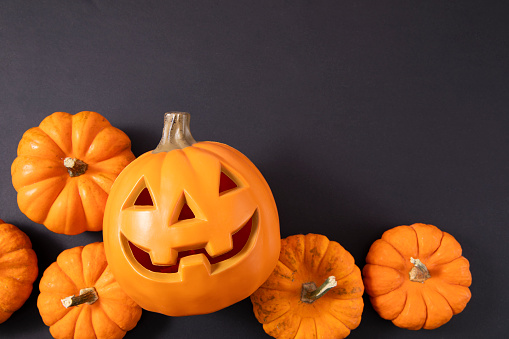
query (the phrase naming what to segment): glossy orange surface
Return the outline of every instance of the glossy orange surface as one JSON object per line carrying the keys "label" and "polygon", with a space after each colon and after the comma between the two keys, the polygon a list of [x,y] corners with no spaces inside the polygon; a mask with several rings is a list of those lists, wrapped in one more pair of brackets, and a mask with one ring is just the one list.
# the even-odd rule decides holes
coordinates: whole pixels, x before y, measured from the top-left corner
{"label": "glossy orange surface", "polygon": [[209,313],[224,308],[249,296],[268,278],[277,263],[280,246],[279,222],[275,202],[269,187],[262,175],[249,159],[238,151],[226,145],[213,142],[199,142],[183,148],[159,153],[147,152],[131,163],[119,176],[112,187],[106,207],[104,222],[104,239],[106,254],[112,270],[119,284],[142,308],[167,315],[176,316]]}

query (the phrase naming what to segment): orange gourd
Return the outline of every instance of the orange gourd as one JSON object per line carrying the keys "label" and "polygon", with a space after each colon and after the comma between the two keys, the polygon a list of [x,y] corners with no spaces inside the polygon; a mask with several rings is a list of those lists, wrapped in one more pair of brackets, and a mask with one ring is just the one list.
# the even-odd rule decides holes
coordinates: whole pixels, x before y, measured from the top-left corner
{"label": "orange gourd", "polygon": [[280,243],[278,215],[274,199],[268,185],[261,174],[251,161],[238,151],[226,145],[213,142],[196,142],[189,132],[189,113],[174,112],[165,114],[165,125],[161,142],[156,149],[141,156],[124,169],[113,185],[106,207],[103,232],[107,258],[120,285],[142,308],[167,315],[176,316],[210,313],[228,306],[247,297],[257,289],[271,273],[277,261]]}
{"label": "orange gourd", "polygon": [[37,301],[37,306],[44,322],[49,328],[51,335],[55,338],[107,338],[111,339],[124,337],[127,331],[135,327],[141,316],[142,310],[135,302],[124,293],[116,281],[109,267],[105,257],[103,243],[99,242],[77,247],[63,251],[51,265],[46,269],[40,282],[40,294]]}
{"label": "orange gourd", "polygon": [[274,271],[268,279],[251,297],[256,318],[262,324],[266,333],[276,338],[344,338],[360,324],[364,304],[362,297],[364,289],[360,269],[355,265],[353,257],[338,242],[330,241],[326,236],[315,234],[289,236],[281,241],[281,250],[279,260]]}
{"label": "orange gourd", "polygon": [[23,305],[30,295],[32,291],[34,282],[38,274],[37,258],[35,253],[32,248],[31,242],[27,235],[15,226],[11,224],[7,224],[0,220],[0,324],[5,321],[17,310]]}
{"label": "orange gourd", "polygon": [[17,156],[11,167],[13,185],[18,193],[17,199],[20,210],[33,221],[44,225],[53,232],[67,234],[77,234],[86,231],[101,231],[104,208],[112,183],[123,168],[135,158],[130,149],[130,141],[126,134],[111,125],[103,116],[94,112],[85,111],[74,115],[62,112],[56,112],[45,118],[39,125],[26,131],[18,145]]}
{"label": "orange gourd", "polygon": [[417,223],[409,226],[399,226],[385,232],[382,237],[373,243],[366,258],[366,264],[363,270],[365,287],[374,308],[382,318],[391,320],[396,326],[413,330],[423,329],[434,329],[448,322],[454,314],[458,314],[463,310],[470,299],[471,295],[469,288],[472,280],[468,260],[462,256],[462,250],[460,244],[449,234],[432,225],[421,224]]}

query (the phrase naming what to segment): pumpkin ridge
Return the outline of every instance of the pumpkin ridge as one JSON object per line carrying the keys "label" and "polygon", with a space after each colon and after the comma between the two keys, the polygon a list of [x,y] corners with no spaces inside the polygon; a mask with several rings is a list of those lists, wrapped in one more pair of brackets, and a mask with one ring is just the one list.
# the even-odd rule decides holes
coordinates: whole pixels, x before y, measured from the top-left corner
{"label": "pumpkin ridge", "polygon": [[[44,132],[57,146],[61,150],[63,154],[67,154],[67,153],[72,151],[72,114],[64,112],[55,112],[43,119],[37,128]],[[68,140],[61,138],[62,145],[53,138],[46,130],[51,131],[56,129],[56,136],[63,136],[63,132],[66,130],[71,130],[71,133],[69,133]],[[63,130],[58,127],[60,124]],[[62,147],[64,145],[65,149]],[[61,121],[64,120],[64,122]]]}
{"label": "pumpkin ridge", "polygon": [[[34,154],[27,155],[23,154],[21,154],[16,157],[25,158],[32,158],[41,159],[50,160],[47,156],[42,156]],[[59,162],[63,159],[60,159],[56,160],[51,160],[53,161],[56,163],[61,164],[61,162]]]}
{"label": "pumpkin ridge", "polygon": [[444,232],[442,231],[441,230],[442,234],[439,245],[437,247],[434,251],[425,258],[421,259],[423,260],[426,260],[432,256],[439,250],[442,245],[442,242],[444,238]]}
{"label": "pumpkin ridge", "polygon": [[[30,283],[32,280],[30,276],[25,277],[25,279],[17,278],[15,278],[10,275],[0,273],[0,277],[10,278],[23,285],[26,284],[30,284]],[[25,269],[23,273],[26,273],[26,269],[30,269],[30,265],[24,265],[20,267],[24,267]]]}
{"label": "pumpkin ridge", "polygon": [[[59,144],[55,141],[51,135],[47,133],[44,129],[38,126],[36,127],[31,128],[33,129],[29,129],[26,133],[30,131],[30,135],[33,131],[38,130],[36,131],[41,132],[48,137],[48,138],[61,153],[65,155],[66,153]],[[23,136],[22,139],[24,136],[23,134]]]}
{"label": "pumpkin ridge", "polygon": [[[400,255],[404,262],[405,261],[406,263],[406,260],[402,253],[401,253],[399,249],[398,249],[392,244],[384,239],[380,238],[382,239],[379,239],[385,242],[393,248],[394,248],[395,251]],[[379,266],[386,267],[391,267],[389,266],[377,265]],[[378,264],[374,264],[372,265],[376,265]]]}
{"label": "pumpkin ridge", "polygon": [[[116,327],[125,332],[126,332],[130,329],[125,329],[121,327],[114,321],[111,318],[105,310],[103,306],[103,303],[101,303],[101,300],[97,300],[99,301],[98,306],[107,320],[114,324]],[[97,333],[97,332],[95,329],[94,323],[92,320],[92,323],[94,327],[94,332]]]}
{"label": "pumpkin ridge", "polygon": [[[50,207],[45,207],[40,209],[43,215],[41,218],[35,218],[33,219],[29,217],[32,221],[42,224],[45,223],[47,219],[52,206],[58,197],[64,189],[66,185],[67,181],[62,184],[61,180],[54,180],[56,179],[60,179],[59,176],[48,178],[23,187],[19,188],[18,195],[18,200],[20,195],[24,192],[40,188],[37,186],[45,186],[42,184],[46,184],[46,182],[51,180],[57,182],[52,187],[57,191],[59,185],[61,190],[57,193],[53,193],[54,197],[55,198],[46,200],[45,203]],[[24,209],[23,213],[28,213],[32,215],[29,210]],[[37,196],[41,196],[41,192],[37,192]],[[32,201],[37,200],[36,196]],[[19,205],[19,199],[18,202]]]}
{"label": "pumpkin ridge", "polygon": [[[73,154],[78,154],[78,157],[85,158],[92,143],[100,132],[112,124],[107,119],[96,112],[88,111],[82,111],[71,116],[71,148]],[[90,140],[85,140],[87,134],[91,134],[92,131],[94,134]],[[80,136],[80,140],[75,140],[76,134],[77,132]],[[79,141],[78,143],[73,141]]]}
{"label": "pumpkin ridge", "polygon": [[[62,232],[57,232],[55,233],[70,234],[76,234],[74,233],[67,233],[74,228],[78,228],[79,226],[69,220],[73,217],[73,213],[70,213],[66,211],[65,224]],[[69,183],[70,182],[66,183],[62,189],[52,202],[49,208],[43,223],[41,224],[45,224],[48,222],[48,218],[52,210],[55,203],[60,196],[66,189],[68,190],[72,189],[72,187],[68,187]],[[53,221],[50,225],[53,224],[51,231],[56,232],[52,231],[57,227],[58,223],[56,225]],[[79,191],[78,190],[76,185],[74,181],[74,185],[77,191]],[[71,181],[72,183],[70,176],[67,180]],[[82,204],[81,203],[81,208],[83,208]],[[80,198],[80,204],[81,202],[81,196]],[[76,220],[79,221],[81,220]]]}
{"label": "pumpkin ridge", "polygon": [[[193,175],[196,175],[196,171],[187,153],[187,149],[188,147],[185,148],[180,150],[183,156],[188,168],[189,168],[193,171]],[[191,147],[193,146],[188,146]]]}
{"label": "pumpkin ridge", "polygon": [[[21,303],[21,296],[29,291],[27,290],[25,291],[18,291],[18,294],[12,294],[5,299],[0,301],[0,305],[3,305],[2,309],[6,312],[13,313],[22,306],[24,302]],[[14,281],[16,286],[14,286],[16,290],[19,290],[19,287],[22,287],[26,285],[31,285],[10,276],[4,276],[2,280],[9,280]],[[31,293],[32,289],[30,289],[29,296]],[[14,305],[8,305],[12,303]],[[25,298],[28,299],[28,297]]]}
{"label": "pumpkin ridge", "polygon": [[[74,281],[68,277],[58,264],[54,262],[47,267],[43,274],[41,278],[41,283],[39,284],[39,288],[40,294],[45,294],[47,293],[61,296],[65,295],[59,299],[63,298],[71,293],[77,293],[78,289]],[[59,277],[59,281],[65,279],[69,283],[70,287],[73,291],[68,293],[66,292],[62,292],[60,287],[56,292],[53,284],[47,284],[47,278],[44,274],[49,274],[54,275]],[[46,273],[50,271],[52,273]]]}
{"label": "pumpkin ridge", "polygon": [[[439,266],[446,265],[458,259],[459,258],[464,257],[462,253],[460,253],[459,256],[458,256],[454,258],[449,261],[441,263],[438,265],[434,265],[433,267]],[[440,248],[442,244],[442,240],[440,244],[440,246],[436,249],[438,250],[433,253],[434,255]],[[443,232],[442,239],[444,239],[445,235],[446,232]],[[430,255],[428,258],[429,258],[432,256]]]}
{"label": "pumpkin ridge", "polygon": [[[88,220],[86,220],[86,216],[80,191],[76,180],[70,180],[73,178],[69,177],[68,181],[69,179],[68,185],[73,185],[72,187],[68,187],[70,191],[72,188],[79,197],[79,204],[78,211],[80,208],[83,212],[83,216],[84,214],[86,224],[88,224]],[[78,227],[76,224],[72,223],[70,219],[73,217],[74,213],[66,213],[64,234],[73,234],[73,229]],[[73,209],[73,212],[77,211]],[[87,227],[85,227],[86,231]]]}
{"label": "pumpkin ridge", "polygon": [[[31,249],[31,247],[28,248],[26,247],[27,243],[22,243],[18,246],[12,249],[7,252],[0,253],[0,258],[4,257],[3,256],[17,252],[21,250]],[[15,267],[11,265],[10,265],[9,267]]]}
{"label": "pumpkin ridge", "polygon": [[[287,314],[291,309],[291,307],[289,307],[286,311],[277,317],[273,319],[273,320],[268,323],[270,323],[274,322]],[[260,303],[259,305],[261,305]]]}
{"label": "pumpkin ridge", "polygon": [[[434,289],[430,289],[434,291],[444,299],[451,310],[451,314],[454,315],[454,311],[451,306],[448,300],[440,293],[436,290]],[[425,301],[427,315],[428,315],[428,308],[429,306],[426,300],[426,297],[425,299],[423,294],[424,303]],[[426,325],[427,321],[427,316],[425,322],[423,326],[424,327]],[[425,293],[423,289],[422,293]],[[428,288],[431,286],[427,286]]]}
{"label": "pumpkin ridge", "polygon": [[318,326],[316,322],[316,318],[312,317],[311,318],[312,320],[314,325],[315,331],[314,329],[313,333],[318,334]]}
{"label": "pumpkin ridge", "polygon": [[421,328],[425,326],[427,322],[428,318],[428,303],[427,305],[426,300],[423,295],[423,289],[422,291],[421,289],[420,294],[425,306],[426,315],[424,319],[424,322]]}
{"label": "pumpkin ridge", "polygon": [[[47,326],[50,326],[50,334],[51,332],[51,328],[56,325],[74,312],[75,313],[77,313],[76,318],[77,320],[81,312],[81,308],[75,307],[73,309],[69,309],[69,311],[59,319],[52,324]],[[69,323],[71,323],[73,327],[71,331],[70,329],[69,332],[73,333],[73,339],[75,336],[74,337],[76,326],[76,321],[72,321]],[[52,334],[54,337],[56,336]]]}
{"label": "pumpkin ridge", "polygon": [[[17,268],[29,267],[30,265],[25,262],[21,263],[19,263],[15,265],[13,264],[9,264],[8,266],[4,267],[3,266],[2,264],[6,264],[7,265],[9,263],[0,263],[0,276],[3,275],[2,272],[4,268]],[[6,254],[15,253],[13,252],[8,252],[10,253],[6,253]],[[21,249],[14,252],[20,251],[23,250]],[[1,258],[3,255],[0,256],[0,257]]]}
{"label": "pumpkin ridge", "polygon": [[[84,201],[85,197],[81,195],[83,191],[93,192],[95,188],[96,189],[106,194],[106,200],[108,196],[108,192],[105,192],[103,188],[99,185],[90,177],[86,176],[77,181],[77,190],[80,197],[81,208],[83,209],[83,214],[85,218],[87,230],[97,230],[94,226],[94,215],[96,211],[91,211],[91,209],[85,207]],[[96,202],[103,198],[97,193],[89,194],[88,200],[89,198]],[[88,185],[94,186],[94,189],[85,189],[84,181],[90,184]],[[100,224],[102,227],[102,217],[100,220]]]}
{"label": "pumpkin ridge", "polygon": [[[51,162],[55,164],[55,169],[49,170],[51,171],[46,170],[43,177],[44,179],[40,180],[36,178],[29,181],[24,181],[28,178],[24,178],[22,186],[23,187],[37,183],[47,179],[63,176],[68,173],[66,169],[63,173],[58,173],[58,167],[62,166],[62,159],[55,160],[33,155],[19,155],[13,162],[13,168],[16,168],[17,176],[22,176],[24,177],[28,175],[32,176],[32,172],[36,172],[41,170],[40,164],[37,160],[39,159]],[[25,171],[18,168],[23,167],[27,165],[28,164],[33,167],[33,171],[28,173]],[[15,188],[19,187],[22,180],[17,179]]]}
{"label": "pumpkin ridge", "polygon": [[327,309],[326,312],[342,324],[347,328],[350,330],[352,330],[355,328],[351,328],[347,326],[344,322],[333,314],[330,310],[331,309]]}
{"label": "pumpkin ridge", "polygon": [[339,282],[339,281],[344,279],[351,275],[351,274],[355,273],[356,270],[354,269],[358,266],[354,262],[352,266],[352,270],[345,275],[340,277],[337,275],[335,275],[337,281]]}
{"label": "pumpkin ridge", "polygon": [[454,312],[454,309],[450,302],[449,302],[448,298],[447,298],[441,293],[440,292],[440,291],[433,286],[429,286],[429,287],[445,299],[445,300],[451,309],[453,315],[457,313]]}
{"label": "pumpkin ridge", "polygon": [[[92,172],[114,174],[116,177],[126,165],[122,166],[119,170],[115,169],[110,163],[121,163],[125,162],[126,155],[128,155],[130,151],[130,148],[126,148],[121,152],[113,156],[107,158],[100,161],[84,161],[89,165],[86,173],[89,174]],[[131,158],[131,160],[126,164],[129,164],[135,158]],[[104,167],[104,162],[106,164]]]}
{"label": "pumpkin ridge", "polygon": [[420,254],[419,241],[418,235],[416,230],[414,229],[413,225],[414,224],[408,226],[413,230],[413,231],[415,235],[416,239],[417,254],[417,258],[420,258]]}
{"label": "pumpkin ridge", "polygon": [[[69,276],[62,268],[58,263],[58,262],[54,261],[56,262],[56,266],[60,271],[63,276],[64,277],[70,281],[75,288],[77,293],[79,294],[79,288],[76,282],[76,281]],[[82,266],[82,263],[81,264]]]}
{"label": "pumpkin ridge", "polygon": [[[117,282],[116,281],[115,279],[114,279],[109,282],[96,288],[98,290],[97,292],[99,295],[99,291]],[[101,274],[96,280],[94,283],[95,286],[99,281],[100,281],[107,271],[107,265],[106,267]]]}
{"label": "pumpkin ridge", "polygon": [[[341,280],[348,278],[350,275],[355,274],[355,265],[351,272],[345,276],[339,279],[337,279],[337,283],[339,287]],[[359,296],[348,298],[343,298],[337,300],[352,300],[360,298],[362,298],[362,295],[359,298]],[[333,298],[333,294],[329,294],[330,297],[334,299],[336,298]],[[402,286],[400,284],[400,286],[398,288]],[[363,292],[362,294],[364,294],[364,290]],[[389,291],[388,293],[390,293]],[[361,275],[362,277],[362,274]]]}
{"label": "pumpkin ridge", "polygon": [[[291,274],[295,274],[296,270],[294,270],[289,267],[284,263],[280,260],[278,260],[281,265],[283,266],[287,269],[289,269],[287,270],[293,273]],[[293,282],[293,279],[292,280]]]}
{"label": "pumpkin ridge", "polygon": [[[324,259],[327,255],[327,254],[331,249],[331,245],[330,247],[331,241],[326,237],[325,237],[327,240],[327,247],[321,256],[320,261],[316,267],[315,272],[319,271],[320,268]],[[350,272],[346,275],[348,275],[352,272]],[[353,272],[353,267],[352,270]]]}
{"label": "pumpkin ridge", "polygon": [[393,319],[388,319],[392,321],[393,320],[399,317],[403,311],[407,302],[408,298],[408,290],[406,290],[405,293],[405,301],[403,302],[403,306],[401,310]]}
{"label": "pumpkin ridge", "polygon": [[[85,207],[83,202],[83,198],[78,182],[76,181],[77,182],[75,186],[76,186],[76,190],[79,197],[79,203],[80,207],[77,209],[82,209],[83,211],[83,215],[85,219],[85,223],[87,226],[86,228],[88,229],[88,225],[90,224],[89,218],[87,215]],[[69,234],[68,232],[72,231],[72,230],[75,226],[71,223],[66,220],[66,224],[68,224],[68,228],[65,230],[65,234]],[[95,184],[95,182],[91,181],[92,182]]]}
{"label": "pumpkin ridge", "polygon": [[[57,319],[52,323],[49,322],[48,319],[43,319],[44,324],[50,327],[52,326],[62,319],[69,313],[74,309],[70,308],[64,308],[64,311],[65,313],[61,318]],[[62,299],[62,293],[54,292],[43,292],[44,294],[54,295],[58,298],[56,299]],[[39,300],[38,298],[38,307],[40,307]]]}
{"label": "pumpkin ridge", "polygon": [[302,324],[302,322],[303,318],[301,317],[299,317],[299,322],[297,327],[296,327],[297,329],[291,339],[297,338],[296,337],[298,333],[300,328],[301,328]]}
{"label": "pumpkin ridge", "polygon": [[[380,296],[386,295],[400,288],[404,285],[406,281],[403,281],[403,283],[397,287],[385,293],[381,294],[379,294],[372,298],[376,298]],[[399,272],[399,271],[392,267],[388,267],[393,269],[394,269],[394,270]],[[383,267],[387,267],[389,266],[384,266],[378,265],[377,266]],[[367,264],[370,265],[377,265],[375,264]]]}
{"label": "pumpkin ridge", "polygon": [[[403,319],[399,321],[404,323],[403,324],[395,325],[402,328],[405,328],[411,330],[418,330],[422,329],[427,319],[427,305],[420,289],[413,289],[409,292],[407,289],[407,294],[405,302],[402,311],[394,320],[398,319],[401,314],[404,310],[409,308],[412,306],[417,304],[418,303],[413,303],[409,304],[408,295],[408,293],[412,293],[412,296],[416,297],[417,293],[418,293],[421,298],[426,314],[422,323],[419,327],[415,326],[415,327],[410,326],[406,323],[410,320],[414,319],[414,314],[412,313],[407,313],[403,315]],[[419,299],[414,299],[410,301],[414,301]]]}
{"label": "pumpkin ridge", "polygon": [[[83,279],[85,284],[88,285],[88,284],[91,286],[83,286],[84,288],[88,288],[95,287],[96,284],[99,279],[104,273],[108,265],[106,261],[104,268],[103,268],[98,277],[93,277],[95,278],[88,282],[87,281],[89,277],[89,272],[88,268],[89,266],[82,265],[83,269]],[[80,259],[82,263],[86,263],[88,258],[85,255],[88,253],[84,250],[81,251]],[[89,245],[98,244],[96,243],[91,243],[93,244],[89,244]],[[87,250],[91,248],[91,246],[90,246],[86,248],[88,249]],[[102,246],[98,246],[99,249]]]}
{"label": "pumpkin ridge", "polygon": [[209,145],[213,147],[217,147],[224,151],[231,152],[236,156],[234,157],[240,158],[240,152],[237,150],[225,144],[219,142],[209,141],[202,141],[204,142],[199,142],[193,146],[200,149],[205,151],[211,154],[213,154],[223,159],[223,157],[203,146],[205,146]]}
{"label": "pumpkin ridge", "polygon": [[[435,267],[449,264],[454,261],[464,256],[462,255],[459,256],[449,261],[442,263],[440,263],[440,265],[433,266],[431,267]],[[452,284],[455,285],[457,284]]]}
{"label": "pumpkin ridge", "polygon": [[[96,185],[104,192],[109,196],[109,192],[104,188],[103,188],[99,182],[101,180],[97,178],[94,174],[95,173],[91,173],[89,176],[91,181],[92,179]],[[113,183],[114,180],[110,182]],[[100,174],[102,173],[97,173]]]}
{"label": "pumpkin ridge", "polygon": [[[119,138],[124,136],[128,138],[127,134],[111,124],[110,126],[106,126],[99,131],[97,133],[93,138],[88,146],[87,150],[82,160],[89,164],[94,163],[98,163],[109,159],[119,155],[126,150],[130,150],[131,146],[130,142],[120,149],[115,152],[110,153],[103,150],[93,150],[91,153],[90,147],[93,145],[99,134],[106,130],[111,130],[110,133],[118,133]],[[101,151],[108,154],[100,156],[105,158],[100,161],[92,162],[88,162],[84,160],[90,157],[92,152],[93,154]]]}

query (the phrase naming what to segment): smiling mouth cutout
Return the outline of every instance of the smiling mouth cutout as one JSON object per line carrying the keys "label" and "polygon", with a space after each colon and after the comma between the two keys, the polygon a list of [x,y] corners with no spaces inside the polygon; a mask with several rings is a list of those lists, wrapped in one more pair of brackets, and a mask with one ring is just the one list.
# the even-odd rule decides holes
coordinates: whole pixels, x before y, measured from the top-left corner
{"label": "smiling mouth cutout", "polygon": [[202,248],[180,251],[179,250],[177,261],[175,264],[167,266],[154,265],[151,260],[149,254],[132,243],[128,241],[129,246],[136,261],[149,271],[163,273],[177,273],[179,268],[180,260],[185,257],[200,254],[204,254],[211,265],[227,260],[235,256],[242,251],[242,250],[247,244],[250,237],[253,226],[254,214],[232,237],[233,248],[228,252],[218,256],[212,257],[205,251],[205,243]]}

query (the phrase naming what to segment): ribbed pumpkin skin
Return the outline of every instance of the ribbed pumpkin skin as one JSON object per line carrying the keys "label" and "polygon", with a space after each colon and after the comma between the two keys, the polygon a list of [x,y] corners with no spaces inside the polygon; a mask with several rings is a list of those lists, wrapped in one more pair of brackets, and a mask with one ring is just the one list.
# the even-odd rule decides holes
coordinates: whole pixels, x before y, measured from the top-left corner
{"label": "ribbed pumpkin skin", "polygon": [[[103,243],[99,242],[90,244],[84,247],[77,247],[63,251],[51,265],[46,269],[40,282],[40,294],[37,301],[37,306],[44,323],[49,326],[51,335],[55,338],[121,338],[125,336],[126,332],[135,327],[141,316],[142,310],[135,302],[124,293],[114,278],[106,261]],[[94,287],[100,299],[90,305],[86,304],[65,308],[60,300],[73,295],[78,296],[81,289]]]}
{"label": "ribbed pumpkin skin", "polygon": [[[102,231],[102,219],[106,202],[112,183],[123,168],[135,158],[130,149],[131,144],[127,135],[113,126],[102,116],[96,112],[84,111],[73,115],[62,112],[56,112],[45,118],[39,126],[26,131],[18,145],[17,156],[11,167],[12,183],[18,194],[17,199],[20,210],[33,221],[44,225],[53,232],[71,235],[89,231]],[[89,165],[84,174],[74,177],[70,176],[63,162],[66,157],[79,159]]]}
{"label": "ribbed pumpkin skin", "polygon": [[31,294],[33,287],[33,283],[38,276],[37,258],[30,241],[27,235],[12,224],[8,224],[0,220],[0,324],[5,321],[17,310],[22,306]]}
{"label": "ribbed pumpkin skin", "polygon": [[[266,333],[276,338],[344,338],[360,324],[364,304],[362,297],[364,290],[360,269],[355,265],[353,257],[339,243],[328,240],[326,236],[315,234],[289,236],[281,241],[280,257],[275,269],[269,278],[251,297],[255,316],[262,325]],[[311,304],[301,301],[302,283],[314,282],[318,287],[331,275],[336,277],[337,285]]]}
{"label": "ribbed pumpkin skin", "polygon": [[[385,232],[380,239],[376,240],[372,245],[366,259],[367,264],[363,269],[364,283],[372,304],[381,317],[392,321],[396,326],[413,330],[423,329],[434,329],[448,322],[452,316],[462,312],[471,297],[469,288],[472,280],[468,260],[462,256],[462,249],[459,243],[449,234],[432,225],[420,224],[415,224],[408,226],[399,226]],[[414,265],[410,262],[411,258],[418,259],[426,266],[431,277],[423,282],[410,281],[409,274]]]}

